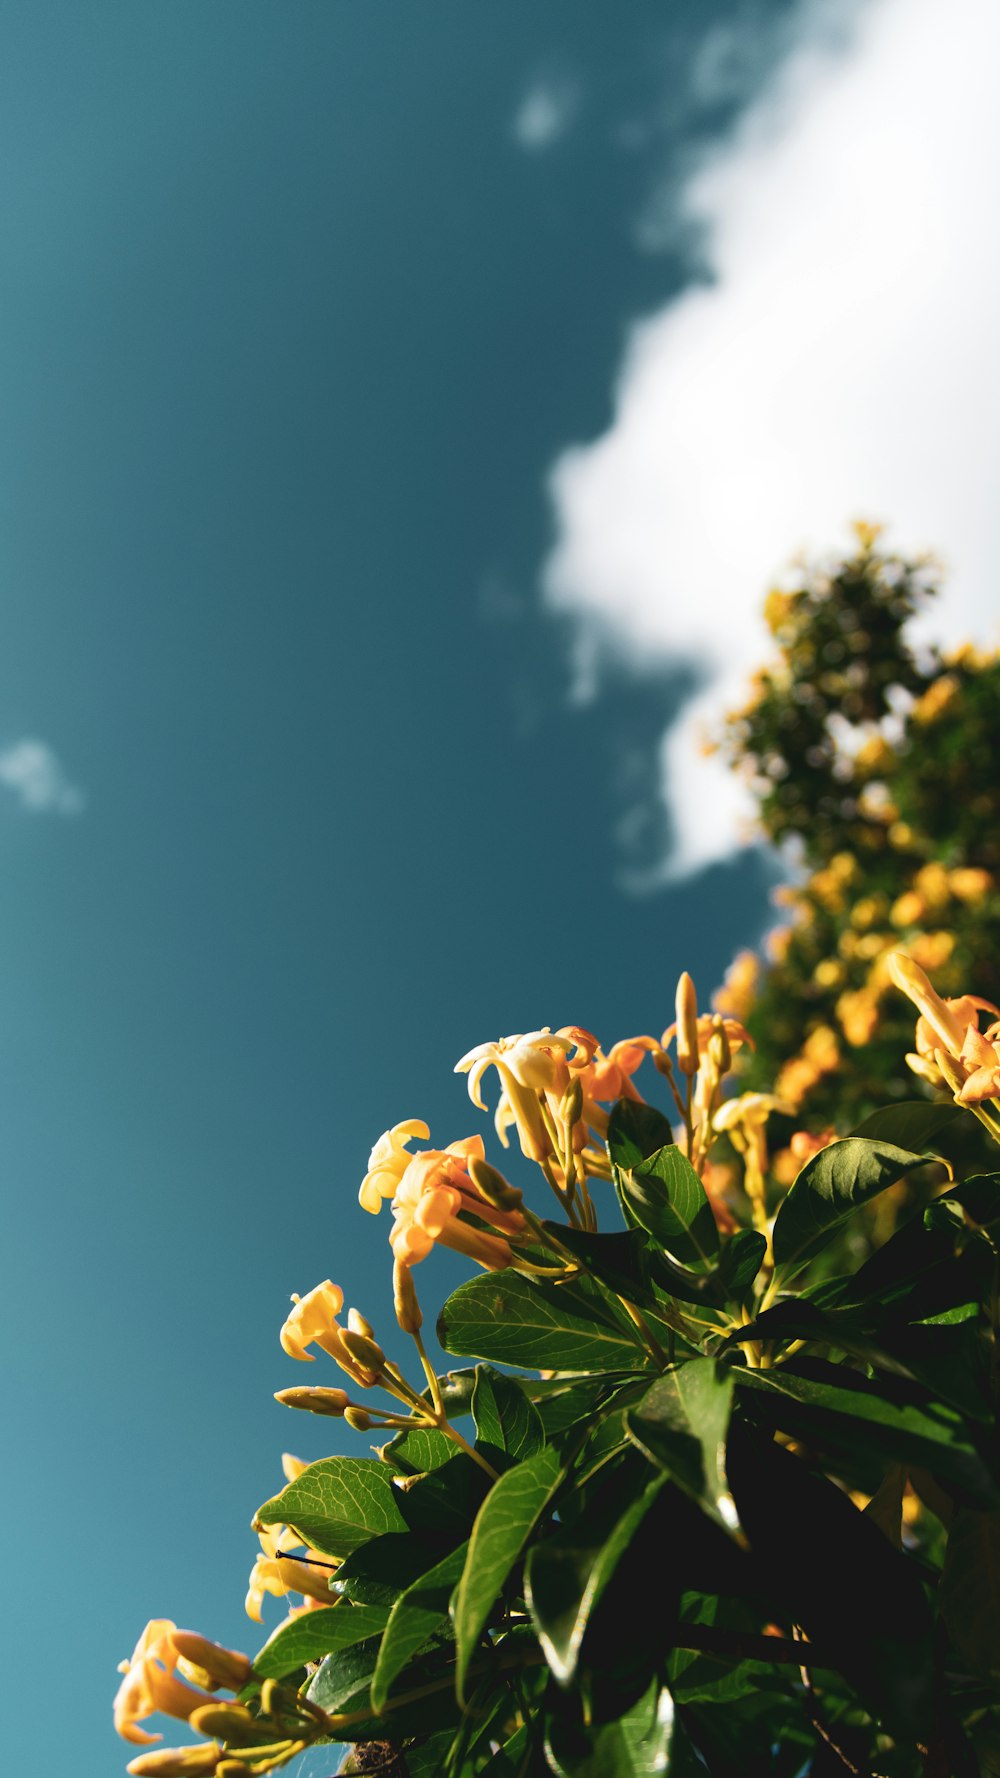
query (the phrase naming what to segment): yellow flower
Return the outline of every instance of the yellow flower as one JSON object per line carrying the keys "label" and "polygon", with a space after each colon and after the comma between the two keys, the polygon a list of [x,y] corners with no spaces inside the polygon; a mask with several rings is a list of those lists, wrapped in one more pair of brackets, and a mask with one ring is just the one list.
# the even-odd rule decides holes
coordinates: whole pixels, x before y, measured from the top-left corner
{"label": "yellow flower", "polygon": [[775,1095],[757,1092],[748,1092],[726,1101],[716,1113],[713,1122],[716,1132],[730,1132],[738,1128],[750,1129],[763,1128],[772,1112],[779,1112],[790,1116],[795,1109]]}
{"label": "yellow flower", "polygon": [[924,970],[935,970],[941,968],[948,962],[955,948],[955,937],[952,932],[945,930],[917,933],[908,941],[910,954]]}
{"label": "yellow flower", "polygon": [[989,872],[981,868],[966,867],[952,870],[948,879],[950,891],[959,900],[974,904],[983,898],[993,886],[993,880]]}
{"label": "yellow flower", "polygon": [[539,1101],[539,1093],[551,1093],[561,1098],[569,1082],[567,1055],[577,1047],[573,1038],[546,1029],[520,1034],[479,1045],[460,1059],[454,1071],[467,1073],[469,1096],[480,1110],[487,1109],[481,1093],[481,1082],[488,1068],[496,1067],[502,1085],[495,1117],[495,1127],[503,1146],[508,1146],[506,1131],[510,1122],[516,1126],[523,1154],[537,1162],[545,1161],[554,1150]]}
{"label": "yellow flower", "polygon": [[893,925],[900,927],[916,925],[927,913],[927,902],[915,889],[910,889],[899,896],[890,910],[890,919]]}
{"label": "yellow flower", "polygon": [[[183,1639],[191,1633],[179,1632],[172,1620],[151,1620],[144,1630],[130,1659],[122,1662],[118,1670],[124,1675],[113,1705],[115,1729],[123,1738],[134,1743],[149,1744],[162,1740],[162,1736],[147,1733],[136,1725],[157,1711],[186,1721],[197,1708],[213,1701],[210,1693],[186,1683],[176,1672],[184,1660],[183,1648],[178,1646],[178,1638]],[[196,1637],[203,1650],[217,1650],[218,1655],[228,1657],[244,1676],[236,1682],[242,1684],[251,1671],[246,1658]]]}
{"label": "yellow flower", "polygon": [[854,1047],[862,1047],[870,1042],[878,1027],[879,1017],[877,998],[867,988],[842,993],[836,1004],[836,1013],[847,1041]]}
{"label": "yellow flower", "polygon": [[219,1764],[225,1755],[218,1742],[211,1741],[179,1749],[161,1749],[139,1756],[128,1764],[126,1770],[134,1778],[204,1778],[216,1772]]}
{"label": "yellow flower", "polygon": [[905,951],[897,950],[889,955],[888,966],[892,980],[919,1010],[916,1032],[916,1055],[906,1057],[913,1071],[938,1085],[945,1076],[952,1082],[955,1095],[962,1103],[975,1104],[1000,1096],[1000,1046],[1000,1025],[992,1025],[984,1035],[978,1027],[979,1011],[988,1011],[1000,1017],[1000,1010],[992,1003],[972,994],[946,1000],[936,992],[922,968]]}
{"label": "yellow flower", "polygon": [[343,1307],[343,1291],[329,1280],[325,1280],[302,1297],[292,1294],[293,1307],[281,1328],[279,1338],[284,1351],[296,1360],[313,1361],[314,1355],[305,1349],[310,1344],[318,1345],[355,1381],[364,1387],[371,1387],[377,1380],[377,1374],[353,1357],[345,1344],[343,1333],[336,1320]]}
{"label": "yellow flower", "polygon": [[915,703],[911,713],[911,720],[922,725],[932,724],[948,707],[960,691],[960,683],[956,675],[948,673],[935,680]]}
{"label": "yellow flower", "polygon": [[[452,1144],[444,1151],[429,1150],[413,1157],[401,1181],[392,1206],[394,1225],[390,1236],[395,1262],[409,1267],[425,1258],[437,1241],[490,1270],[504,1269],[513,1259],[507,1236],[522,1233],[526,1225],[519,1211],[503,1211],[488,1203],[477,1190],[468,1170],[469,1159],[485,1159],[482,1138],[477,1135]],[[463,1220],[463,1212],[491,1225],[496,1233],[484,1231]]]}
{"label": "yellow flower", "polygon": [[399,1123],[379,1137],[369,1156],[369,1167],[359,1191],[359,1200],[363,1208],[374,1214],[380,1210],[383,1199],[392,1199],[404,1172],[412,1157],[407,1151],[407,1143],[414,1138],[425,1140],[429,1138],[429,1128],[421,1119],[410,1119]]}
{"label": "yellow flower", "polygon": [[262,1606],[265,1593],[280,1598],[296,1592],[303,1596],[304,1605],[293,1610],[292,1615],[318,1605],[330,1605],[335,1602],[328,1586],[335,1563],[325,1566],[314,1566],[301,1560],[293,1553],[308,1548],[296,1534],[280,1524],[264,1528],[259,1533],[261,1553],[256,1559],[250,1574],[245,1604],[246,1613],[255,1622],[262,1622]]}
{"label": "yellow flower", "polygon": [[744,950],[735,957],[726,972],[723,986],[713,995],[713,1004],[718,1011],[731,1015],[744,1022],[752,1010],[760,968],[759,959],[753,951]]}

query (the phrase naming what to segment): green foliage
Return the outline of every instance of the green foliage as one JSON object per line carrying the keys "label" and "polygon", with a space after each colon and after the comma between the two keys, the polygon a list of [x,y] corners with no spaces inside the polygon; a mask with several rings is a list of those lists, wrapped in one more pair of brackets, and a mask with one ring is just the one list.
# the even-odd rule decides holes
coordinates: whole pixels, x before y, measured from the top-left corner
{"label": "green foliage", "polygon": [[928,562],[908,562],[880,549],[874,530],[858,526],[858,550],[832,566],[805,571],[790,589],[772,594],[765,609],[779,653],[757,676],[749,705],[730,719],[725,749],[756,793],[762,835],[789,850],[804,871],[782,895],[791,923],[773,937],[771,959],[753,988],[749,959],[741,960],[733,978],[733,1010],[745,1017],[757,1047],[746,1077],[800,1106],[799,1124],[849,1133],[869,1111],[906,1092],[902,1055],[913,1046],[908,1010],[889,986],[882,959],[891,947],[902,942],[947,996],[970,991],[1000,1002],[1000,779],[995,768],[1000,719],[1000,656],[965,648],[947,656],[911,640],[908,621],[936,594],[936,576]]}
{"label": "green foliage", "polygon": [[[195,1756],[139,1755],[135,1773],[217,1772],[220,1778],[263,1778],[318,1742],[353,1744],[346,1772],[382,1771],[386,1778],[729,1778],[825,1778],[842,1771],[892,1778],[971,1778],[994,1769],[1000,1737],[1000,1174],[975,1159],[945,1180],[935,1154],[959,1118],[983,1130],[970,1111],[901,1099],[872,1114],[860,1131],[813,1154],[771,1216],[758,1147],[770,1103],[754,1097],[723,1118],[747,1167],[740,1219],[716,1212],[706,1134],[722,1080],[710,1055],[721,1026],[708,1024],[696,1089],[679,1103],[692,1161],[663,1113],[627,1097],[577,1132],[583,1086],[538,1092],[559,1143],[545,1163],[564,1216],[542,1222],[492,1170],[481,1197],[453,1151],[418,1160],[440,1170],[428,1204],[440,1223],[447,1190],[457,1198],[459,1252],[490,1228],[484,1268],[450,1295],[438,1320],[442,1345],[465,1365],[437,1378],[417,1330],[418,1388],[382,1353],[361,1316],[338,1328],[340,1293],[327,1283],[295,1312],[371,1403],[379,1386],[390,1407],[350,1406],[358,1431],[391,1434],[369,1457],[328,1457],[306,1467],[258,1511],[267,1583],[310,1598],[267,1641],[251,1666],[221,1650],[162,1649],[211,1677],[214,1659],[236,1664],[219,1681],[239,1696],[228,1706],[209,1693],[190,1719],[211,1740]],[[901,1182],[937,1167],[937,1196],[906,1206],[880,1246],[855,1233]],[[413,1333],[415,1288],[396,1257],[396,1299]],[[618,1227],[599,1229],[586,1180],[597,1178]],[[596,1125],[608,1132],[604,1153],[590,1140]],[[995,1128],[999,1094],[981,1114]],[[673,1068],[653,1044],[662,1077]]]}

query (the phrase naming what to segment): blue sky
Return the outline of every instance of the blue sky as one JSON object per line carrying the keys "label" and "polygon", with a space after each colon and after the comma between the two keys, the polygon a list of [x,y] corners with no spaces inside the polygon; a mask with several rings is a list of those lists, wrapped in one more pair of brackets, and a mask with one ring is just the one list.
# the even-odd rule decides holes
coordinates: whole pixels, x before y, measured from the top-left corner
{"label": "blue sky", "polygon": [[[255,1505],[279,1485],[278,1453],[322,1454],[331,1437],[270,1399],[295,1380],[276,1342],[288,1295],[331,1275],[380,1328],[390,1312],[385,1231],[355,1204],[370,1145],[388,1123],[422,1115],[441,1144],[483,1126],[451,1066],[476,1041],[543,1024],[584,1023],[607,1040],[665,1025],[681,967],[712,988],[733,953],[766,925],[773,866],[711,817],[718,785],[699,797],[705,833],[678,874],[674,836],[690,819],[662,774],[677,711],[725,677],[704,634],[713,584],[687,594],[684,557],[665,556],[660,600],[653,543],[632,566],[615,554],[615,464],[635,462],[632,417],[647,401],[633,331],[715,290],[740,297],[753,263],[737,242],[712,272],[712,240],[727,244],[737,166],[765,193],[783,173],[744,129],[790,65],[798,83],[782,114],[864,61],[864,20],[893,13],[893,0],[856,9],[834,38],[814,6],[608,5],[330,0],[152,0],[151,4],[17,0],[5,12],[0,118],[3,644],[0,654],[0,841],[5,1018],[0,1022],[7,1176],[6,1399],[15,1422],[5,1501],[13,1606],[3,1626],[28,1719],[5,1734],[12,1766],[27,1764],[56,1689],[77,1778],[119,1770],[128,1756],[109,1725],[115,1668],[150,1615],[165,1615],[252,1652],[259,1636],[241,1613]],[[708,627],[751,651],[758,595],[800,537],[755,538],[754,583]],[[711,463],[678,449],[668,386],[663,433],[668,493],[689,512],[711,482]],[[856,498],[845,487],[842,508],[801,508],[814,548],[834,544]],[[590,546],[611,462],[610,554],[596,562]],[[459,1274],[435,1259],[420,1280],[430,1304]],[[724,485],[705,542],[727,529]],[[804,41],[822,47],[816,68],[795,62]]]}

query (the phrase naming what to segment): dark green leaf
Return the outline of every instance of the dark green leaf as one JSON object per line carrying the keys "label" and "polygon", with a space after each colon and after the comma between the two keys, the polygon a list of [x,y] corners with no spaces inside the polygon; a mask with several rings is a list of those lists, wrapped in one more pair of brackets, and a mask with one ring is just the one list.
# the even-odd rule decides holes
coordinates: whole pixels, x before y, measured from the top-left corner
{"label": "dark green leaf", "polygon": [[703,1272],[711,1267],[719,1248],[718,1229],[711,1206],[697,1173],[676,1145],[670,1143],[630,1170],[619,1171],[618,1193],[634,1218],[674,1259]]}
{"label": "dark green leaf", "polygon": [[314,1609],[291,1618],[279,1626],[254,1658],[254,1667],[259,1677],[278,1679],[327,1654],[376,1635],[384,1628],[388,1618],[387,1608],[354,1605],[345,1600],[335,1606]]}
{"label": "dark green leaf", "polygon": [[609,1311],[598,1286],[580,1278],[563,1285],[532,1281],[512,1269],[494,1273],[485,1272],[461,1285],[446,1302],[438,1324],[438,1336],[445,1350],[526,1368],[559,1370],[596,1371],[644,1368],[649,1363],[636,1339]]}
{"label": "dark green leaf", "polygon": [[933,1709],[932,1619],[916,1569],[833,1482],[734,1414],[727,1456],[727,1471],[743,1529],[777,1602],[792,1622],[800,1623],[816,1646],[817,1655],[847,1675],[867,1699],[913,1737],[924,1738]]}
{"label": "dark green leaf", "polygon": [[346,1556],[374,1537],[406,1528],[388,1468],[375,1459],[332,1457],[313,1463],[275,1497],[261,1507],[256,1518],[262,1524],[282,1523],[294,1528],[312,1548],[326,1555]]}
{"label": "dark green leaf", "polygon": [[746,1229],[734,1233],[723,1245],[719,1259],[718,1270],[728,1299],[741,1303],[758,1273],[766,1252],[766,1238],[758,1230]]}
{"label": "dark green leaf", "polygon": [[532,1455],[545,1444],[545,1436],[538,1412],[519,1381],[486,1365],[477,1367],[473,1401],[473,1412],[478,1442],[487,1457],[499,1453],[517,1461]]}
{"label": "dark green leaf", "polygon": [[884,1143],[852,1136],[832,1144],[814,1157],[799,1174],[776,1214],[773,1231],[773,1251],[776,1265],[784,1275],[791,1275],[822,1249],[839,1227],[859,1206],[865,1203],[929,1157]]}
{"label": "dark green leaf", "polygon": [[356,1551],[343,1562],[337,1572],[336,1586],[354,1603],[382,1607],[386,1615],[404,1590],[427,1571],[428,1567],[448,1554],[454,1546],[454,1539],[436,1539],[424,1533],[402,1532],[377,1538]]}
{"label": "dark green leaf", "polygon": [[[441,1649],[431,1649],[419,1657],[408,1669],[407,1685],[398,1698],[389,1702],[385,1716],[379,1718],[371,1707],[370,1690],[380,1645],[378,1639],[336,1652],[325,1659],[308,1687],[308,1698],[330,1713],[344,1712],[357,1717],[351,1726],[351,1738],[359,1743],[383,1738],[398,1742],[411,1735],[436,1734],[458,1719],[459,1712],[452,1687],[447,1682],[453,1651],[450,1644]],[[434,1692],[406,1703],[406,1694],[434,1685]]]}
{"label": "dark green leaf", "polygon": [[961,1108],[952,1102],[940,1103],[918,1100],[902,1102],[878,1109],[867,1117],[851,1132],[852,1136],[896,1145],[912,1152],[924,1153],[946,1127],[963,1114]]}
{"label": "dark green leaf", "polygon": [[551,1723],[546,1745],[549,1761],[558,1778],[662,1778],[671,1771],[671,1748],[674,1736],[674,1711],[669,1692],[654,1683],[648,1692],[617,1721],[598,1727],[588,1727],[557,1716]]}
{"label": "dark green leaf", "polygon": [[588,1540],[586,1518],[580,1526],[571,1526],[542,1543],[532,1546],[526,1566],[526,1594],[534,1625],[551,1671],[563,1686],[572,1681],[589,1618],[622,1557],[665,1484],[665,1477],[655,1476],[619,1514],[609,1534],[602,1536],[599,1541]]}
{"label": "dark green leaf", "polygon": [[489,1485],[489,1478],[478,1464],[466,1453],[457,1450],[445,1464],[416,1480],[399,1494],[399,1509],[408,1529],[446,1541],[451,1547],[467,1538],[473,1521]]}
{"label": "dark green leaf", "polygon": [[474,1525],[464,1569],[456,1591],[452,1611],[458,1654],[458,1691],[463,1695],[467,1670],[482,1631],[510,1573],[560,1476],[559,1455],[549,1446],[503,1474],[487,1496]]}
{"label": "dark green leaf", "polygon": [[943,1572],[938,1591],[938,1602],[955,1649],[967,1672],[994,1679],[1000,1678],[1000,1512],[979,1512],[959,1507],[952,1517]]}
{"label": "dark green leaf", "polygon": [[701,1503],[728,1529],[734,1529],[735,1513],[725,1474],[725,1445],[736,1375],[731,1365],[720,1365],[711,1357],[702,1357],[688,1361],[657,1379],[638,1404],[626,1411],[625,1424],[629,1436],[650,1459],[661,1466],[690,1496]]}
{"label": "dark green leaf", "polygon": [[548,1221],[544,1226],[557,1236],[564,1247],[582,1262],[588,1271],[615,1292],[634,1301],[642,1297],[648,1287],[647,1242],[644,1230],[637,1228],[611,1233],[598,1233],[574,1229]]}
{"label": "dark green leaf", "polygon": [[624,1099],[617,1102],[610,1115],[607,1139],[608,1152],[613,1167],[629,1172],[659,1150],[673,1142],[673,1131],[668,1119],[654,1107],[645,1103]]}
{"label": "dark green leaf", "polygon": [[394,1681],[431,1635],[447,1621],[450,1596],[465,1566],[467,1547],[464,1543],[405,1589],[394,1605],[383,1635],[371,1685],[371,1704],[376,1713],[384,1711]]}
{"label": "dark green leaf", "polygon": [[912,1383],[881,1377],[876,1384],[847,1368],[817,1360],[801,1360],[765,1370],[740,1369],[734,1373],[751,1410],[760,1412],[767,1423],[817,1444],[828,1452],[877,1454],[892,1461],[911,1462],[927,1469],[974,1503],[986,1506],[1000,1505],[1000,1491],[975,1443],[965,1418],[947,1403],[937,1401]]}

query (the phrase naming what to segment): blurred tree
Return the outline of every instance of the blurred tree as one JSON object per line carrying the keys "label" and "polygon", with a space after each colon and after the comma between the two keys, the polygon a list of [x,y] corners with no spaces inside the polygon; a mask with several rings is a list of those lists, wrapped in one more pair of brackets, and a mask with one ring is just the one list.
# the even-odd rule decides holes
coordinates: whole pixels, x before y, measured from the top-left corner
{"label": "blurred tree", "polygon": [[835,1124],[843,1134],[890,1094],[913,1098],[920,1084],[900,1068],[900,1057],[912,1048],[913,1012],[889,983],[885,956],[902,943],[947,997],[969,992],[1000,1001],[1000,654],[965,646],[950,654],[911,643],[909,621],[937,593],[938,577],[930,560],[906,560],[880,549],[877,527],[857,525],[855,553],[827,568],[804,568],[791,588],[771,592],[764,611],[780,652],[755,678],[749,703],[729,718],[723,748],[754,788],[763,834],[789,857],[795,880],[776,894],[789,919],[766,940],[767,963],[748,952],[736,957],[717,1004],[745,1019],[758,1047],[747,1067],[747,1084],[772,1089],[797,1110],[796,1123],[814,1130]]}

